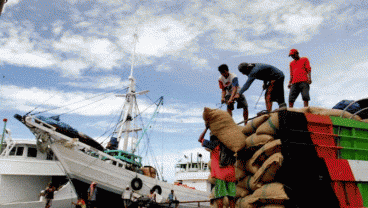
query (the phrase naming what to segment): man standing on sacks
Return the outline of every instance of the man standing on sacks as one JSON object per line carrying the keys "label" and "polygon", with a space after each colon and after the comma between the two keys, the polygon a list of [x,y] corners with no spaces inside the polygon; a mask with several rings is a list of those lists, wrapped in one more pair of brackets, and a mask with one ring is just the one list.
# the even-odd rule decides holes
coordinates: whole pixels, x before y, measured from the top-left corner
{"label": "man standing on sacks", "polygon": [[203,131],[198,140],[203,146],[211,151],[211,177],[216,179],[214,188],[214,197],[211,201],[215,200],[219,208],[223,208],[223,198],[228,196],[230,208],[235,208],[236,198],[235,200],[236,192],[236,186],[235,169],[234,165],[235,161],[234,152],[233,152],[220,142],[216,136],[210,133],[210,140],[205,140],[204,137],[209,127],[210,126],[206,125],[206,129]]}
{"label": "man standing on sacks", "polygon": [[236,74],[229,72],[228,66],[225,64],[223,64],[218,67],[218,71],[219,71],[221,75],[219,78],[219,86],[222,91],[221,98],[221,103],[226,103],[227,105],[227,111],[232,117],[232,112],[234,109],[234,103],[236,100],[237,104],[237,108],[243,108],[243,114],[244,122],[246,125],[248,118],[248,107],[247,102],[244,96],[245,95],[239,95],[238,93],[240,89],[239,86],[238,79],[236,75]]}
{"label": "man standing on sacks", "polygon": [[308,107],[308,103],[310,99],[309,93],[310,89],[310,86],[308,86],[312,83],[311,76],[311,69],[310,64],[308,58],[304,57],[299,57],[299,52],[295,49],[291,49],[289,53],[289,57],[290,55],[294,60],[290,62],[290,80],[288,86],[290,90],[289,99],[289,106],[291,109],[294,105],[294,103],[300,93],[304,102],[304,107]]}
{"label": "man standing on sacks", "polygon": [[286,108],[284,93],[284,81],[285,77],[282,71],[273,66],[267,64],[255,63],[244,63],[239,64],[238,69],[241,73],[248,76],[247,82],[243,86],[238,93],[241,95],[250,87],[254,80],[258,79],[264,81],[263,87],[264,91],[266,88],[265,98],[267,112],[272,112],[272,102],[274,101],[278,102],[279,108]]}

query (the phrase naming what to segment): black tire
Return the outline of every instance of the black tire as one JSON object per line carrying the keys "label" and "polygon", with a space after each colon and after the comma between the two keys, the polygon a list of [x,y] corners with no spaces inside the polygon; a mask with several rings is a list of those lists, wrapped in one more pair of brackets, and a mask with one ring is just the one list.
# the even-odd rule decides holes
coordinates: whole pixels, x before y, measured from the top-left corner
{"label": "black tire", "polygon": [[131,182],[131,186],[133,190],[137,191],[141,189],[143,185],[143,184],[142,180],[138,178],[134,178]]}
{"label": "black tire", "polygon": [[152,189],[155,193],[156,192],[161,195],[162,193],[162,189],[159,185],[155,185]]}

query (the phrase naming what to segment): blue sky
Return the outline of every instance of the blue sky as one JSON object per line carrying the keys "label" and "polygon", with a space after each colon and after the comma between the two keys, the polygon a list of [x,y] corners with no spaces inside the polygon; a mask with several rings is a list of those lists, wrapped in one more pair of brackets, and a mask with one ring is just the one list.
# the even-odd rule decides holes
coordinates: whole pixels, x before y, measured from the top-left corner
{"label": "blue sky", "polygon": [[[301,55],[309,58],[312,68],[311,105],[330,108],[343,99],[359,99],[368,96],[364,89],[368,89],[368,41],[368,3],[364,1],[281,0],[227,1],[196,0],[176,1],[154,0],[148,1],[78,0],[40,0],[36,1],[9,0],[0,18],[0,116],[9,119],[7,126],[12,131],[14,139],[33,139],[32,134],[19,122],[12,118],[15,113],[24,114],[32,110],[36,112],[66,106],[43,114],[47,116],[70,112],[61,116],[62,120],[90,136],[103,141],[102,135],[116,116],[123,102],[112,94],[101,102],[79,109],[88,102],[78,102],[102,93],[117,91],[126,87],[130,69],[133,45],[133,35],[136,30],[139,37],[136,50],[134,73],[139,91],[150,90],[148,95],[139,97],[140,110],[145,109],[161,96],[164,96],[164,105],[149,134],[149,142],[161,164],[166,164],[164,170],[166,179],[172,181],[174,164],[182,155],[202,150],[197,140],[204,127],[202,113],[205,106],[215,108],[220,101],[217,67],[225,62],[238,77],[241,85],[245,83],[247,77],[238,72],[237,67],[241,62],[265,63],[273,65],[283,71],[288,83],[289,77],[289,62],[288,51],[292,48],[298,49]],[[255,106],[262,89],[262,81],[255,81],[245,95],[249,105],[250,117],[265,109],[264,98]],[[242,110],[235,110],[233,114],[236,123],[242,120]],[[149,108],[142,119],[146,122],[154,108]],[[300,96],[294,106],[302,107]],[[286,101],[289,92],[285,85]],[[100,97],[88,101],[97,101]]]}

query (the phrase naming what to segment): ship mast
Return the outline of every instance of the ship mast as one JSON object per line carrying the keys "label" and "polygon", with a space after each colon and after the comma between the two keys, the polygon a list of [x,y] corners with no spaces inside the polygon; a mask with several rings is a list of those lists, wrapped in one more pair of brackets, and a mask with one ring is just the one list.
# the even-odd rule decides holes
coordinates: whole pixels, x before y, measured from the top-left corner
{"label": "ship mast", "polygon": [[[120,123],[118,127],[117,136],[117,140],[119,144],[123,134],[124,134],[123,142],[123,150],[127,152],[130,133],[135,133],[142,130],[142,128],[137,128],[135,122],[135,118],[138,113],[138,109],[136,100],[136,96],[144,94],[148,92],[148,90],[136,93],[135,84],[135,80],[133,76],[133,73],[135,58],[136,45],[138,40],[138,36],[136,33],[133,35],[134,39],[134,44],[131,65],[131,70],[129,78],[129,83],[128,90],[127,94],[119,95],[115,95],[118,97],[125,97],[125,102],[123,108],[123,112],[120,119]],[[131,141],[131,152],[136,145],[138,139],[137,134],[133,134]]]}

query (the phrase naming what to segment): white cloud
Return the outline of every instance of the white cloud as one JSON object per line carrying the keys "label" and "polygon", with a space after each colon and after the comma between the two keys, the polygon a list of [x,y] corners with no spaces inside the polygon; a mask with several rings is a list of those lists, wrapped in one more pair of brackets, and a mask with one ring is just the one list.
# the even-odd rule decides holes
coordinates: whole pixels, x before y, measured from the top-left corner
{"label": "white cloud", "polygon": [[93,23],[84,21],[82,22],[81,22],[77,24],[76,23],[76,27],[88,27],[92,25],[92,24]]}
{"label": "white cloud", "polygon": [[38,67],[48,67],[52,66],[58,62],[58,59],[51,54],[46,52],[38,45],[36,41],[30,41],[30,34],[32,31],[27,32],[25,31],[18,31],[12,28],[9,31],[9,38],[2,38],[0,41],[0,55],[2,60],[11,64],[23,66]]}
{"label": "white cloud", "polygon": [[[109,115],[113,112],[119,112],[124,102],[124,98],[117,98],[112,93],[101,95],[103,94],[95,94],[78,91],[70,92],[64,92],[52,90],[47,90],[34,87],[30,88],[24,88],[12,85],[1,85],[2,92],[1,99],[2,99],[1,103],[9,109],[14,109],[26,112],[33,110],[37,106],[39,111],[50,109],[59,108],[50,112],[57,114],[68,112],[71,114],[75,114],[87,116],[100,116]],[[146,109],[149,105],[143,100],[138,99],[138,104],[141,109]],[[150,108],[145,112],[148,114],[152,113],[155,109]],[[47,103],[43,102],[47,101]]]}
{"label": "white cloud", "polygon": [[63,74],[63,76],[70,77],[79,77],[81,73],[82,70],[88,67],[88,64],[83,61],[84,60],[78,59],[67,59],[69,60],[62,61],[59,65],[59,66],[62,70]]}
{"label": "white cloud", "polygon": [[344,68],[345,64],[349,64],[344,62],[340,67],[342,68],[335,68],[333,73],[326,73],[322,76],[318,79],[316,83],[312,83],[311,88],[311,92],[316,92],[313,94],[317,95],[317,99],[320,104],[324,107],[332,107],[340,101],[346,99],[356,100],[359,99],[366,98],[367,96],[366,92],[362,89],[368,89],[368,84],[366,81],[368,78],[368,73],[365,72],[368,71],[368,62],[364,61],[356,64],[350,67]]}
{"label": "white cloud", "polygon": [[104,77],[84,77],[74,82],[70,82],[66,84],[66,85],[84,88],[95,89],[104,89],[111,88],[115,89],[127,87],[129,83],[129,81],[128,80],[124,81],[121,80],[121,78],[114,76],[106,76]]}
{"label": "white cloud", "polygon": [[[168,16],[162,17],[155,17],[143,22],[138,25],[138,41],[136,47],[136,53],[140,55],[162,57],[162,56],[176,53],[178,51],[182,50],[194,39],[196,35],[192,33],[188,27],[183,23]],[[133,47],[133,43],[134,25],[129,25],[126,29],[126,25],[122,25],[123,28],[116,31],[116,34],[119,38],[123,48],[127,51],[132,51]]]}
{"label": "white cloud", "polygon": [[172,68],[168,65],[167,61],[166,63],[161,64],[156,67],[156,70],[159,71],[163,72],[166,71],[170,71],[171,69]]}
{"label": "white cloud", "polygon": [[[124,58],[124,54],[119,52],[117,47],[109,40],[105,38],[90,37],[88,38],[78,35],[69,35],[67,32],[58,42],[54,42],[53,45],[54,49],[58,50],[63,52],[72,53],[79,56],[82,61],[77,62],[83,62],[86,64],[80,63],[75,65],[77,70],[83,69],[83,65],[87,66],[94,65],[99,68],[103,69],[110,70],[114,67],[119,66],[118,61]],[[67,67],[62,69],[67,70]]]}

